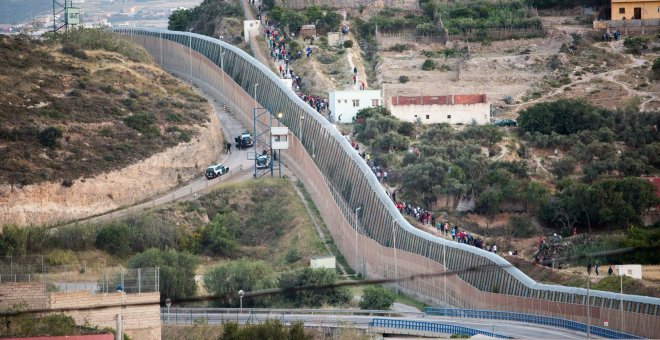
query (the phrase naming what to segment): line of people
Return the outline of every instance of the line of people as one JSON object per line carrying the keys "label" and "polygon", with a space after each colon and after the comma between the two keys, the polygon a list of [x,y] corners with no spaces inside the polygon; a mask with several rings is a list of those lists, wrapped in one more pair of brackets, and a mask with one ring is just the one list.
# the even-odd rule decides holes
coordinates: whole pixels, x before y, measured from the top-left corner
{"label": "line of people", "polygon": [[474,246],[478,248],[486,250],[490,252],[497,253],[497,244],[488,245],[483,239],[474,236],[465,230],[461,230],[459,226],[456,223],[452,228],[448,222],[436,221],[436,217],[435,214],[418,206],[416,206],[396,200],[396,190],[392,192],[391,197],[399,211],[403,214],[411,216],[424,225],[430,225],[436,228],[440,234],[447,238],[450,233],[451,235],[451,239],[458,242]]}
{"label": "line of people", "polygon": [[[269,46],[273,60],[278,66],[279,75],[284,79],[292,79],[292,86],[294,90],[301,99],[307,103],[318,112],[322,114],[329,114],[329,99],[325,97],[310,95],[303,93],[300,89],[302,82],[302,78],[290,68],[291,61],[301,58],[302,52],[298,51],[293,54],[287,50],[287,38],[281,30],[269,24],[264,30],[264,35]],[[306,55],[309,60],[312,53],[311,47],[306,49]]]}

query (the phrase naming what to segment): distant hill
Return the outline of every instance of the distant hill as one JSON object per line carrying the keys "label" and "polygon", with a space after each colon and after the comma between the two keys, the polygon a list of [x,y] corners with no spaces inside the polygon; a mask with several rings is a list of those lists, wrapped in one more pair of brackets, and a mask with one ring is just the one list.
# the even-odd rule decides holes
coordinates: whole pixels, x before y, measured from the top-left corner
{"label": "distant hill", "polygon": [[0,36],[0,60],[4,60],[0,72],[0,108],[0,183],[24,185],[47,181],[60,181],[65,185],[75,178],[88,177],[129,165],[182,142],[189,142],[196,134],[196,126],[208,120],[206,99],[196,94],[188,87],[153,64],[143,49],[124,40],[115,39],[109,32],[88,29],[71,31],[68,35],[59,35],[41,40],[29,40],[25,38]]}
{"label": "distant hill", "polygon": [[52,0],[0,0],[0,24],[9,24],[23,22],[28,20],[33,17],[49,13],[52,13]]}

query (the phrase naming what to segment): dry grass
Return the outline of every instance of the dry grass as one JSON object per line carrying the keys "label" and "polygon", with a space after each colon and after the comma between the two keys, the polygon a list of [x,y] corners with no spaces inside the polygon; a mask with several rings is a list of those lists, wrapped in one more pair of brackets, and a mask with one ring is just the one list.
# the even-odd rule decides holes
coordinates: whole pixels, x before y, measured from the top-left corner
{"label": "dry grass", "polygon": [[660,283],[660,265],[646,265],[642,266],[642,276],[644,280],[646,280],[657,283]]}

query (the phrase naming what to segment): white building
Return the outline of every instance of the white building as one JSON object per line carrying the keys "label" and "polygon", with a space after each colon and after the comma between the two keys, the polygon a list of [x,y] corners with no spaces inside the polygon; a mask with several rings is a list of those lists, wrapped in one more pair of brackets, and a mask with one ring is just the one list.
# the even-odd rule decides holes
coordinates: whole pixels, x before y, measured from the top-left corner
{"label": "white building", "polygon": [[259,37],[261,29],[261,24],[260,20],[244,20],[244,38],[246,43],[249,43],[249,40],[251,36]]}
{"label": "white building", "polygon": [[334,121],[341,123],[351,123],[357,112],[362,109],[377,106],[383,106],[383,101],[381,91],[377,90],[352,90],[347,91],[335,91],[329,92],[329,110]]}
{"label": "white building", "polygon": [[470,124],[474,121],[478,124],[488,124],[490,121],[490,105],[485,94],[472,94],[470,95],[417,96],[394,96],[388,98],[386,106],[394,116],[403,121],[414,122],[418,121],[425,124],[438,123],[461,124]]}
{"label": "white building", "polygon": [[631,277],[637,279],[642,279],[642,266],[640,265],[615,265],[615,273],[618,275],[623,275]]}
{"label": "white building", "polygon": [[335,256],[317,256],[315,257],[311,257],[310,260],[310,267],[313,269],[323,268],[328,269],[335,269],[336,267],[336,261]]}

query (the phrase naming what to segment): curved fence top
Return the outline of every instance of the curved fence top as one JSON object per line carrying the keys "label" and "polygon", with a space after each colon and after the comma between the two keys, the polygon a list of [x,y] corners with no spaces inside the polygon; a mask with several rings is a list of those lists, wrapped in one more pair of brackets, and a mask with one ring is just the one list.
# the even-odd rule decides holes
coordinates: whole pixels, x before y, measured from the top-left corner
{"label": "curved fence top", "polygon": [[[524,285],[531,289],[587,296],[587,289],[557,285],[538,283],[514,266],[501,256],[473,246],[448,240],[430,234],[414,227],[404,218],[389,197],[374,174],[363,159],[353,149],[348,141],[332,124],[319,113],[312,108],[304,101],[274,73],[265,65],[241,49],[224,41],[195,33],[163,30],[152,28],[120,28],[113,31],[121,34],[157,36],[161,34],[172,34],[206,41],[220,46],[224,49],[231,51],[245,60],[262,72],[274,85],[294,103],[301,107],[308,116],[312,118],[333,138],[340,144],[343,150],[359,168],[365,177],[381,203],[396,224],[406,232],[432,242],[467,252],[486,259],[497,265]],[[591,290],[590,295],[596,297],[660,305],[660,298]],[[290,129],[291,133],[295,133],[294,129]],[[250,89],[244,89],[248,94]]]}

